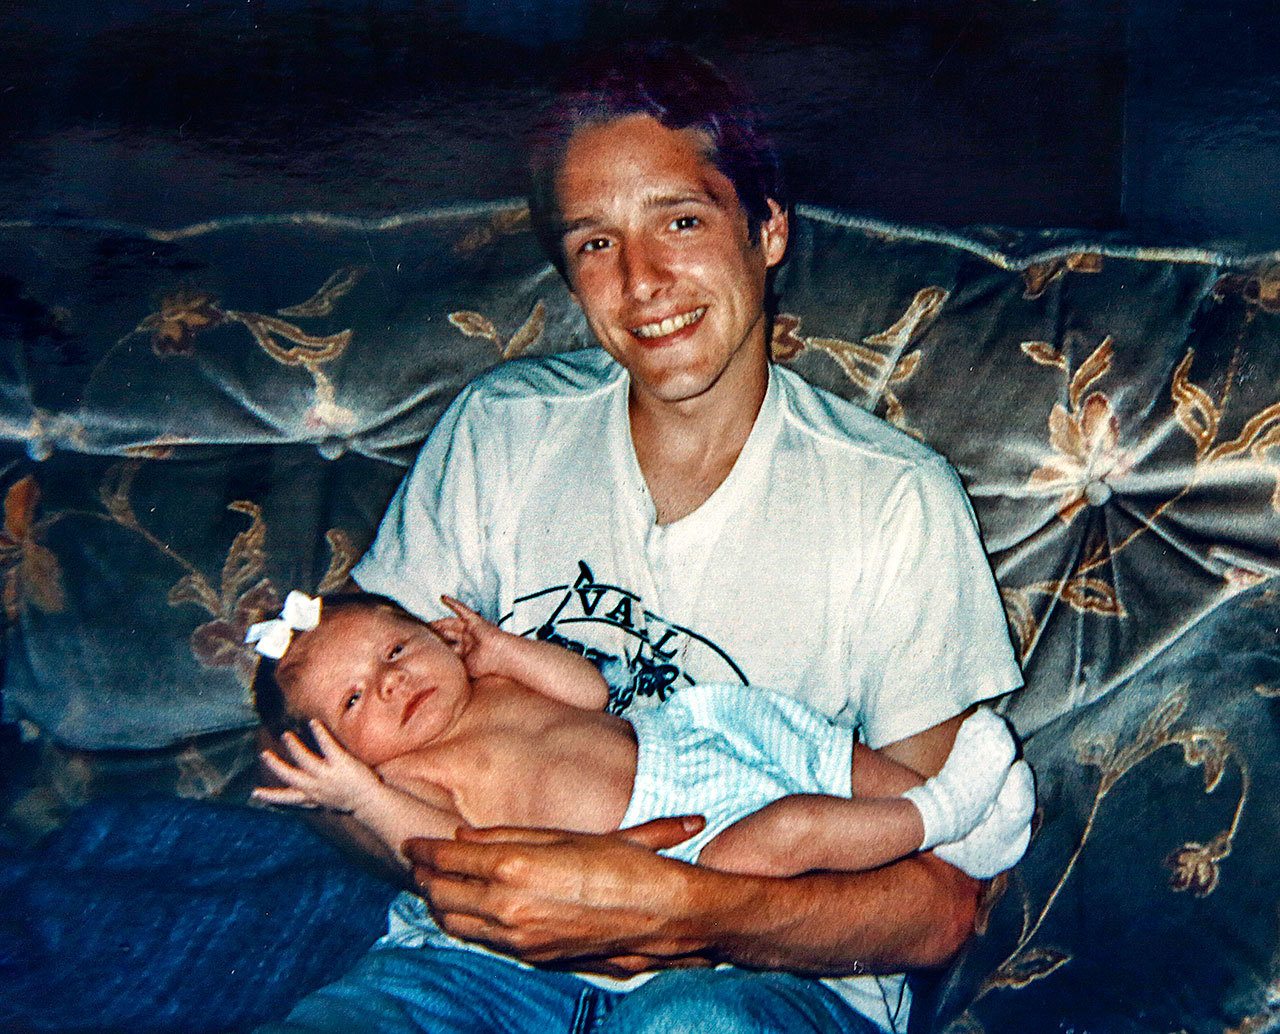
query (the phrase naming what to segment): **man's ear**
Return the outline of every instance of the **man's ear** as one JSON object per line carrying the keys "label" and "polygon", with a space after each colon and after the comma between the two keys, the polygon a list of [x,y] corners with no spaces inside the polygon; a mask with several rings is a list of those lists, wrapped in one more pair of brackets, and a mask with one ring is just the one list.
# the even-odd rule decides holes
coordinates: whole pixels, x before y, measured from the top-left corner
{"label": "man's ear", "polygon": [[786,212],[773,198],[766,198],[771,216],[761,224],[760,231],[761,246],[766,262],[766,267],[771,268],[781,262],[785,254],[789,238],[789,220]]}

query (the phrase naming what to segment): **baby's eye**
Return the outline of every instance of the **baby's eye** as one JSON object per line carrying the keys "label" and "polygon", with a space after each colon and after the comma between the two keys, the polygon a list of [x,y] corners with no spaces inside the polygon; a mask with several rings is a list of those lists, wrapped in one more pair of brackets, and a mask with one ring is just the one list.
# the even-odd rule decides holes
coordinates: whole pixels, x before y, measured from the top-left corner
{"label": "baby's eye", "polygon": [[387,661],[393,661],[403,653],[405,644],[401,642],[395,644],[388,650],[387,657]]}
{"label": "baby's eye", "polygon": [[351,710],[360,699],[362,695],[361,691],[353,691],[347,698],[344,704],[344,710]]}
{"label": "baby's eye", "polygon": [[701,221],[699,217],[692,215],[684,215],[673,220],[670,227],[676,231],[693,229],[701,225]]}

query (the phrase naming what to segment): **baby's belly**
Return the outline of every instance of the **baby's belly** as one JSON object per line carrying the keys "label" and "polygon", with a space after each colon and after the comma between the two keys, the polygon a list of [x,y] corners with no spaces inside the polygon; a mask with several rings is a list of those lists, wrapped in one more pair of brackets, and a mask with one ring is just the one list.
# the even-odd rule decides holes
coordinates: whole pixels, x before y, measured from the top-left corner
{"label": "baby's belly", "polygon": [[589,736],[580,735],[578,730],[553,730],[540,739],[532,752],[527,743],[512,744],[513,754],[492,766],[481,786],[458,794],[459,810],[471,825],[510,825],[564,829],[580,832],[607,832],[617,829],[629,805],[636,768],[636,743],[629,723],[621,722],[592,730]]}

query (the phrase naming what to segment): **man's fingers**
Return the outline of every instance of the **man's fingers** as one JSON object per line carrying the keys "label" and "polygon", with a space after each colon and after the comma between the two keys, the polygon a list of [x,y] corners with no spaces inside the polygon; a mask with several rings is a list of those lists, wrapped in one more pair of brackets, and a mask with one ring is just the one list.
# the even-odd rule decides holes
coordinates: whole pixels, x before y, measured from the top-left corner
{"label": "man's fingers", "polygon": [[449,916],[451,922],[458,917],[469,917],[473,921],[487,925],[500,926],[507,925],[492,904],[493,894],[487,884],[441,875],[415,867],[414,876],[430,902],[432,911],[438,916]]}
{"label": "man's fingers", "polygon": [[491,827],[461,827],[455,836],[458,841],[480,844],[512,843],[536,845],[563,842],[567,836],[563,830],[502,826]]}
{"label": "man's fingers", "polygon": [[705,827],[705,818],[698,815],[689,815],[657,819],[619,831],[624,839],[655,851],[675,846],[687,840]]}
{"label": "man's fingers", "polygon": [[[445,874],[465,879],[482,880],[498,879],[508,853],[486,844],[470,844],[455,840],[412,838],[405,842],[402,849],[407,857],[415,866],[419,866],[433,875]],[[459,829],[458,836],[462,835],[464,827]]]}

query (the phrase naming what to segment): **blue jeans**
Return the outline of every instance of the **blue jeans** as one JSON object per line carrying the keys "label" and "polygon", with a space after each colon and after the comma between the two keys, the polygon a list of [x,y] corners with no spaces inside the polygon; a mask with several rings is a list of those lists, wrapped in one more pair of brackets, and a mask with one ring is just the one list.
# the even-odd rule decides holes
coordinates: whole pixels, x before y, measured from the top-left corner
{"label": "blue jeans", "polygon": [[371,950],[346,977],[306,997],[283,1022],[259,1029],[261,1034],[316,1034],[320,1032],[380,1034],[707,1034],[877,1034],[877,1028],[819,982],[780,973],[757,973],[735,970],[686,970],[664,972],[628,995],[607,991],[569,974],[522,968],[502,959],[458,948],[388,948]]}

